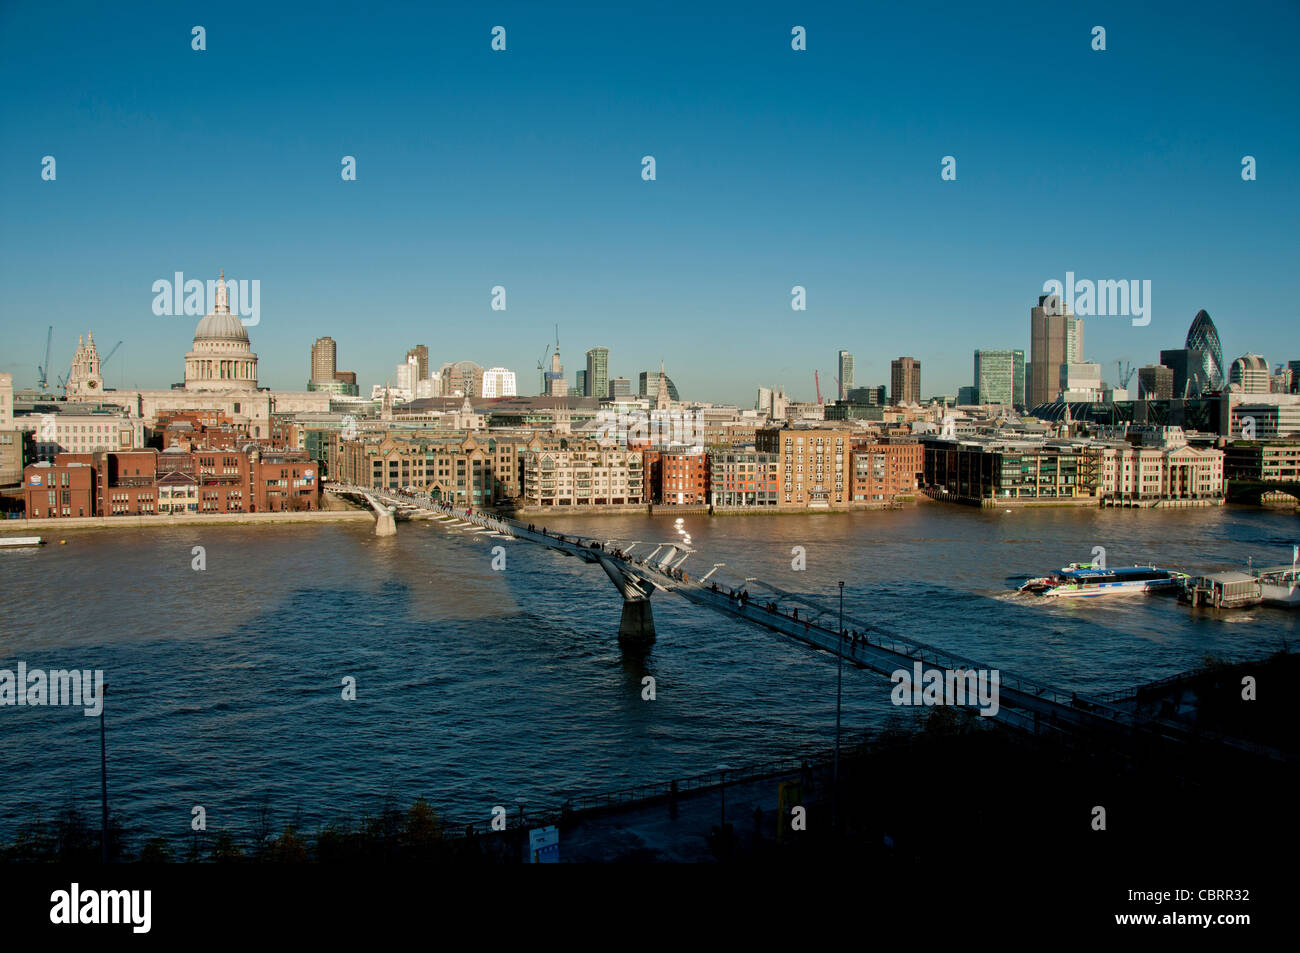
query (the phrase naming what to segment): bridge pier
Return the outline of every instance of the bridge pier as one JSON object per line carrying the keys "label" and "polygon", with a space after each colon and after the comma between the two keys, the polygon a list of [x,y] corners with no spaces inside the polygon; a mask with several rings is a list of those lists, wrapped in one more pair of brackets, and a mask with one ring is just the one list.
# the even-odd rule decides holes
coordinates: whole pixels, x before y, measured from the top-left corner
{"label": "bridge pier", "polygon": [[366,494],[366,498],[376,514],[376,519],[374,535],[380,537],[395,536],[397,532],[395,518],[396,507],[384,504],[371,495]]}
{"label": "bridge pier", "polygon": [[594,557],[607,574],[624,599],[618,635],[620,644],[626,647],[644,647],[654,641],[655,633],[650,598],[654,590],[644,585],[636,577],[624,573],[616,562],[608,556],[602,553]]}
{"label": "bridge pier", "polygon": [[618,634],[620,643],[629,646],[644,646],[654,641],[655,637],[652,608],[649,597],[638,599],[624,599],[620,624]]}

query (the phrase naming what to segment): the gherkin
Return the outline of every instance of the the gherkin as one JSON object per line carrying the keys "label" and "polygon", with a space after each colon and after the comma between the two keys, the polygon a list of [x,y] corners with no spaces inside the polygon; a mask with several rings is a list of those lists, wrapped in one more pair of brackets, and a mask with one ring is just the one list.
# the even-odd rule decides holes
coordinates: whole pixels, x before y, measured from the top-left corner
{"label": "the gherkin", "polygon": [[1220,390],[1224,387],[1224,362],[1220,338],[1213,321],[1205,310],[1200,310],[1195,317],[1188,331],[1185,348],[1198,350],[1204,356],[1204,379],[1209,382],[1209,389]]}

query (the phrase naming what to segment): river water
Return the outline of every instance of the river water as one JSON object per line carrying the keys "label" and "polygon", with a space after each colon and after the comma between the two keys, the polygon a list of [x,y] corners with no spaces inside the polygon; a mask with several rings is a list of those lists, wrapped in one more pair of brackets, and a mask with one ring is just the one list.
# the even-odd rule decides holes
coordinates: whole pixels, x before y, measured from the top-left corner
{"label": "river water", "polygon": [[[204,805],[210,829],[250,829],[263,804],[281,824],[292,814],[307,824],[347,818],[423,796],[455,820],[484,819],[495,805],[554,806],[569,792],[604,790],[773,758],[833,741],[836,672],[832,657],[665,594],[652,599],[658,639],[644,658],[625,658],[616,641],[621,601],[600,569],[523,542],[467,535],[433,523],[401,523],[396,538],[376,539],[364,523],[64,531],[43,549],[0,552],[0,667],[103,669],[109,686],[107,722],[111,806],[136,832],[187,834],[193,805]],[[1272,609],[1196,614],[1169,597],[1046,600],[1014,594],[1019,579],[1090,558],[1101,545],[1111,566],[1149,562],[1190,571],[1289,562],[1300,524],[1293,513],[1242,508],[1148,511],[1070,508],[984,511],[928,503],[900,511],[808,516],[683,517],[697,552],[684,567],[696,575],[718,562],[723,582],[753,577],[833,603],[844,580],[846,614],[1068,691],[1103,693],[1198,666],[1207,654],[1241,658],[1265,655],[1300,635],[1300,614]],[[99,722],[72,708],[0,707],[0,837],[10,837],[19,822],[72,804],[98,816]],[[849,738],[890,723],[915,724],[916,711],[891,706],[887,679],[846,668],[843,721]],[[651,544],[678,537],[670,514],[541,519],[551,529]],[[806,551],[806,571],[791,570],[793,546]],[[492,570],[494,545],[505,546],[505,569]],[[192,569],[194,545],[205,547],[206,569]],[[356,679],[356,700],[342,699],[343,678]],[[642,699],[645,675],[655,678],[656,699]]]}

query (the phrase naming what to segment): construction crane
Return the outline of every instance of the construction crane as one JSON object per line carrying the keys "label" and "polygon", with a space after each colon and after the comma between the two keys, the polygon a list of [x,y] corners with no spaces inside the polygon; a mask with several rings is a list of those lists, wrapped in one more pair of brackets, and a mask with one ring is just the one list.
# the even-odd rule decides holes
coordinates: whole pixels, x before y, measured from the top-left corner
{"label": "construction crane", "polygon": [[550,344],[548,343],[542,355],[537,364],[537,368],[539,372],[540,388],[540,393],[545,394],[545,378],[546,368],[545,363],[550,353]]}
{"label": "construction crane", "polygon": [[818,371],[814,370],[814,377],[816,396],[817,402],[820,406],[823,402],[820,390]]}
{"label": "construction crane", "polygon": [[47,390],[48,386],[48,373],[52,335],[52,326],[49,326],[43,364],[38,365],[38,381],[39,389],[43,392]]}
{"label": "construction crane", "polygon": [[1130,362],[1122,359],[1116,361],[1118,372],[1118,385],[1120,389],[1127,389],[1133,374],[1134,370]]}
{"label": "construction crane", "polygon": [[101,370],[108,362],[120,347],[124,341],[119,340],[101,361]]}

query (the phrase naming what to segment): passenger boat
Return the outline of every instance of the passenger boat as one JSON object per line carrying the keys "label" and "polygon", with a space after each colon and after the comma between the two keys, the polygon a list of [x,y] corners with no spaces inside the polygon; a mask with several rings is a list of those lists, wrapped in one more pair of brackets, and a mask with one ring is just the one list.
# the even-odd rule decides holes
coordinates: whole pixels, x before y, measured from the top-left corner
{"label": "passenger boat", "polygon": [[1293,608],[1300,608],[1300,569],[1294,564],[1255,569],[1251,572],[1260,582],[1262,600],[1265,604]]}
{"label": "passenger boat", "polygon": [[15,547],[36,546],[43,545],[44,541],[42,537],[0,537],[0,547]]}
{"label": "passenger boat", "polygon": [[1026,582],[1019,590],[1049,597],[1090,597],[1121,594],[1137,594],[1180,587],[1187,574],[1172,570],[1148,566],[1138,566],[1107,569],[1091,564],[1071,564],[1058,572]]}

